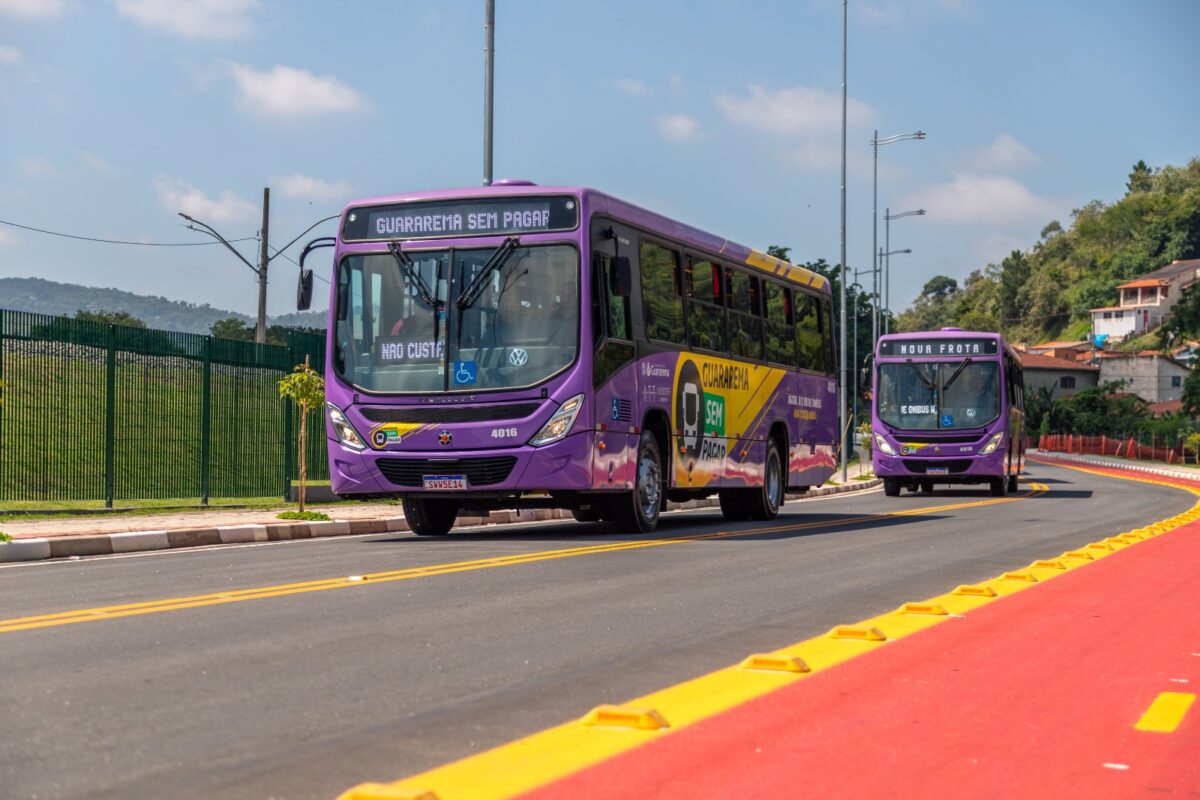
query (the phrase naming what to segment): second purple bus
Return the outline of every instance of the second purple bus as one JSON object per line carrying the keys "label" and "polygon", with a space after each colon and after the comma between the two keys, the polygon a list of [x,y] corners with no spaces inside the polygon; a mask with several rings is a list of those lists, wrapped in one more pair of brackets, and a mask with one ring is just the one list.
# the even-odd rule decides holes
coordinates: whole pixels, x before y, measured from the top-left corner
{"label": "second purple bus", "polygon": [[872,459],[875,472],[883,481],[885,495],[896,496],[903,488],[931,493],[935,484],[988,484],[993,495],[1001,496],[1016,489],[1024,458],[1023,376],[1018,358],[998,333],[967,332],[958,328],[944,328],[939,331],[881,335],[875,354],[872,417]]}
{"label": "second purple bus", "polygon": [[[607,520],[632,533],[652,530],[668,499],[680,501],[717,494],[726,519],[770,519],[778,513],[786,492],[824,483],[834,469],[837,405],[829,284],[823,276],[587,188],[543,188],[524,181],[502,181],[490,187],[406,194],[350,203],[342,215],[338,235],[323,243],[334,248],[326,374],[327,424],[332,489],[341,496],[400,496],[411,530],[424,535],[448,533],[458,515],[507,508],[568,508],[581,521]],[[300,306],[311,297],[312,273],[301,269]]]}

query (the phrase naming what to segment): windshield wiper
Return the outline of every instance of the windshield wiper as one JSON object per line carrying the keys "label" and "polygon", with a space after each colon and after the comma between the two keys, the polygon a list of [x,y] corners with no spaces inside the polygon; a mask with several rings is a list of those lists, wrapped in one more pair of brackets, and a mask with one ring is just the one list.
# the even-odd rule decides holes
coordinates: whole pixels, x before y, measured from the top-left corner
{"label": "windshield wiper", "polygon": [[410,285],[414,286],[420,299],[428,306],[436,312],[443,305],[442,301],[436,298],[421,274],[414,267],[411,259],[402,249],[399,241],[391,241],[388,245],[389,251],[405,275]]}
{"label": "windshield wiper", "polygon": [[910,368],[914,371],[923,383],[929,388],[936,391],[936,386],[914,363],[912,359],[907,359],[906,362]]}
{"label": "windshield wiper", "polygon": [[521,244],[516,237],[508,237],[496,250],[475,276],[471,283],[460,295],[456,304],[460,311],[470,308],[483,292],[488,277],[494,271],[502,267],[512,253]]}
{"label": "windshield wiper", "polygon": [[961,374],[966,367],[973,360],[969,357],[966,357],[943,386],[943,392],[949,390],[949,389]]}

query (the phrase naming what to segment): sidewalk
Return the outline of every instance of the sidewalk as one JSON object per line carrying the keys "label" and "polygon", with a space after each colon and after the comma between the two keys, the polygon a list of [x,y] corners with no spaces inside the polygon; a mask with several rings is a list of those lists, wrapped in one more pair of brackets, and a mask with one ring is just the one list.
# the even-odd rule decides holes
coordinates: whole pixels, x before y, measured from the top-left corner
{"label": "sidewalk", "polygon": [[[100,555],[186,547],[398,532],[410,530],[400,504],[366,503],[326,507],[332,522],[279,521],[277,514],[294,506],[255,510],[236,509],[138,515],[68,516],[47,520],[0,523],[0,530],[12,537],[12,542],[0,544],[0,563],[78,556]],[[520,511],[494,511],[486,517],[460,515],[455,528],[572,518],[570,511],[558,509],[535,509]],[[845,486],[828,486],[792,498],[800,499],[873,488],[879,480],[852,480]],[[717,507],[717,498],[668,504],[668,510]]]}

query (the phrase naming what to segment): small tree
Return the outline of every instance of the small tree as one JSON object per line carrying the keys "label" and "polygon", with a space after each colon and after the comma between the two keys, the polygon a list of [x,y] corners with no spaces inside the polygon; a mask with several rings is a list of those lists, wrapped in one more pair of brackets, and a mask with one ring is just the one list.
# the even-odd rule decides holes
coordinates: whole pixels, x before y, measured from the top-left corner
{"label": "small tree", "polygon": [[868,473],[873,469],[872,453],[873,449],[873,432],[870,420],[868,419],[860,423],[857,430],[861,435],[861,440],[859,446],[861,450],[860,460],[860,464],[868,466]]}
{"label": "small tree", "polygon": [[1186,437],[1184,444],[1186,459],[1186,451],[1190,450],[1196,463],[1200,465],[1200,433],[1192,433]]}
{"label": "small tree", "polygon": [[300,410],[299,445],[299,510],[302,514],[305,510],[306,484],[306,426],[309,410],[320,407],[324,400],[324,380],[310,365],[306,355],[305,364],[295,366],[294,372],[279,381],[280,394],[296,403]]}

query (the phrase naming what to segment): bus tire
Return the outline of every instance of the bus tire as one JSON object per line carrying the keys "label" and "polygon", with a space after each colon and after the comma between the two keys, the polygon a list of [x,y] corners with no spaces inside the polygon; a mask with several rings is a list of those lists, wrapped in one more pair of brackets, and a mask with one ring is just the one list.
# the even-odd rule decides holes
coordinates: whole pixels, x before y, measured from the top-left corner
{"label": "bus tire", "polygon": [[886,477],[882,479],[883,481],[883,489],[886,496],[892,497],[899,496],[900,492],[900,483],[898,478],[890,477]]}
{"label": "bus tire", "polygon": [[1015,474],[1009,476],[1008,480],[1008,484],[1007,488],[1009,493],[1016,493],[1018,490],[1018,476]]}
{"label": "bus tire", "polygon": [[776,518],[783,503],[784,485],[782,462],[778,446],[773,441],[768,445],[764,467],[763,487],[747,490],[746,507],[749,520],[766,521]]}
{"label": "bus tire", "polygon": [[656,526],[662,509],[663,479],[662,459],[656,437],[650,430],[643,430],[639,441],[635,463],[635,478],[633,491],[614,496],[609,509],[612,520],[622,532],[635,533],[650,533]]}
{"label": "bus tire", "polygon": [[458,511],[458,504],[453,501],[410,497],[405,495],[402,502],[405,517],[412,532],[420,536],[447,535],[455,523]]}
{"label": "bus tire", "polygon": [[992,495],[995,496],[1002,497],[1006,495],[1008,486],[1008,482],[1007,478],[1001,477],[990,479],[990,490]]}
{"label": "bus tire", "polygon": [[750,518],[749,499],[746,495],[745,490],[739,489],[728,489],[718,491],[719,504],[724,520],[731,522],[745,521]]}

